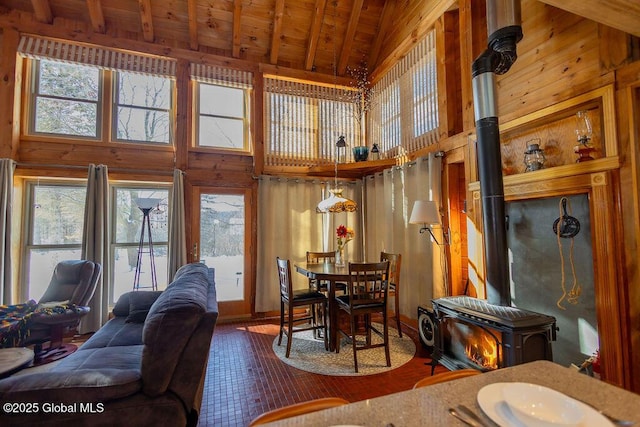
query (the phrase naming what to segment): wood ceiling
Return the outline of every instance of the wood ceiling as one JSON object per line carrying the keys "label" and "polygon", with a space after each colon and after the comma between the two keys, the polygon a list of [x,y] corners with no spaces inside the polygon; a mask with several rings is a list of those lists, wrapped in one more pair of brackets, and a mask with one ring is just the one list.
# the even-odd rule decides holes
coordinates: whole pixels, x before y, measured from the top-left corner
{"label": "wood ceiling", "polygon": [[[421,2],[416,0],[0,0],[0,15],[19,16],[19,22],[29,19],[39,28],[51,26],[151,43],[169,48],[179,48],[204,53],[332,75],[336,63],[338,74],[344,77],[347,67],[354,68],[365,62],[372,71],[395,47],[384,44],[398,43],[398,32],[408,30],[397,28],[427,20],[422,13],[431,6],[415,6]],[[539,0],[546,3],[640,37],[640,0]],[[438,4],[455,7],[456,1],[434,0],[422,0],[422,5],[433,5],[433,9],[438,9]]]}

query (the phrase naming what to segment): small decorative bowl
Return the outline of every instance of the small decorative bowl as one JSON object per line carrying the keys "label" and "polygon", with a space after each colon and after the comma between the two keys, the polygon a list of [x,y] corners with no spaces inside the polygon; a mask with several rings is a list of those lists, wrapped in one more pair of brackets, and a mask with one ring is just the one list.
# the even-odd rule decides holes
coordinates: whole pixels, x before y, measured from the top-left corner
{"label": "small decorative bowl", "polygon": [[365,161],[367,160],[369,152],[369,148],[365,146],[357,146],[352,148],[354,159],[356,162]]}

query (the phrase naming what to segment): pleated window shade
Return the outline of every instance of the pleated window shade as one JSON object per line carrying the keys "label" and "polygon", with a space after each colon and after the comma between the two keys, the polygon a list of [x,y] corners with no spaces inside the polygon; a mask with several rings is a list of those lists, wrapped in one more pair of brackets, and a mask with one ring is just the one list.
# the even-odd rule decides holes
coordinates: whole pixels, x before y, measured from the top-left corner
{"label": "pleated window shade", "polygon": [[253,85],[253,73],[246,71],[217,66],[192,63],[190,68],[192,79],[200,82],[245,89],[250,89]]}
{"label": "pleated window shade", "polygon": [[34,59],[58,60],[64,62],[95,66],[102,69],[133,72],[175,79],[177,62],[171,59],[157,56],[110,49],[96,46],[38,37],[29,35],[21,36],[18,52],[21,56]]}
{"label": "pleated window shade", "polygon": [[373,100],[368,122],[368,144],[377,143],[381,152],[391,157],[400,157],[428,146],[438,141],[438,106],[435,37],[435,31],[432,30],[400,61],[390,69],[374,87]]}
{"label": "pleated window shade", "polygon": [[265,164],[277,166],[309,166],[334,163],[336,158],[336,143],[340,135],[345,137],[348,145],[347,156],[351,156],[350,147],[360,145],[360,130],[357,124],[355,106],[351,100],[353,90],[348,88],[266,77],[265,82]]}

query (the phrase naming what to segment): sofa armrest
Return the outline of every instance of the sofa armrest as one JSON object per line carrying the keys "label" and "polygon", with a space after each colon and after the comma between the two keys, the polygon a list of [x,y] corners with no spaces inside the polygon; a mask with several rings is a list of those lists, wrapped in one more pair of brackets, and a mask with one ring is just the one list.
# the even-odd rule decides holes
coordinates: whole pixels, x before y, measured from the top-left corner
{"label": "sofa armrest", "polygon": [[75,370],[55,372],[43,372],[6,378],[0,381],[0,402],[50,402],[54,403],[103,402],[128,396],[140,391],[142,387],[140,370],[135,369],[79,369]]}

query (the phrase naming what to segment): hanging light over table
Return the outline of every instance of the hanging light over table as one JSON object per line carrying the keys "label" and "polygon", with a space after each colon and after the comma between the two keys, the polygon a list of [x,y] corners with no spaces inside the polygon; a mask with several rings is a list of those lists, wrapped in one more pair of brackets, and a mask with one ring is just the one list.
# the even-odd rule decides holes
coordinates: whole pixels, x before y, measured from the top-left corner
{"label": "hanging light over table", "polygon": [[340,137],[336,144],[335,172],[334,181],[334,188],[329,190],[330,196],[322,201],[317,205],[316,212],[321,213],[331,213],[352,212],[356,212],[357,204],[352,200],[344,197],[342,194],[343,189],[338,187],[338,155],[341,148],[346,146],[344,139],[344,135]]}

